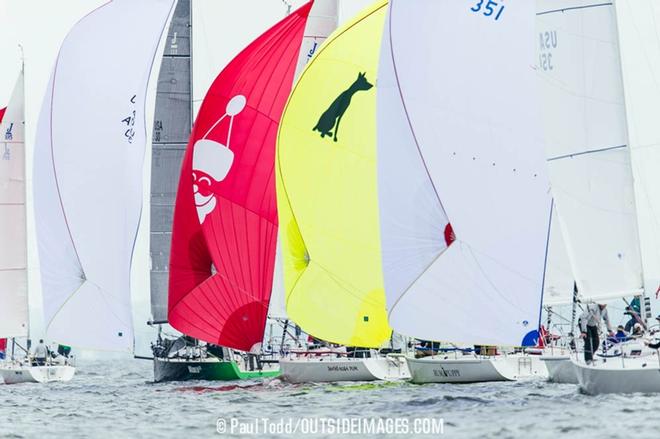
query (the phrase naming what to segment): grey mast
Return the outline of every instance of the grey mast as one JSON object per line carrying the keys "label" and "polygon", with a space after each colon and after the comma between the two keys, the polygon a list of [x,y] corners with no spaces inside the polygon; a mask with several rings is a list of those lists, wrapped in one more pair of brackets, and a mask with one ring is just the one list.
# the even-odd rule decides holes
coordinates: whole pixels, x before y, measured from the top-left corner
{"label": "grey mast", "polygon": [[191,0],[179,0],[176,7],[168,32],[158,80],[152,146],[151,186],[150,255],[151,265],[151,302],[152,324],[167,323],[169,262],[174,206],[181,165],[192,127],[192,17]]}

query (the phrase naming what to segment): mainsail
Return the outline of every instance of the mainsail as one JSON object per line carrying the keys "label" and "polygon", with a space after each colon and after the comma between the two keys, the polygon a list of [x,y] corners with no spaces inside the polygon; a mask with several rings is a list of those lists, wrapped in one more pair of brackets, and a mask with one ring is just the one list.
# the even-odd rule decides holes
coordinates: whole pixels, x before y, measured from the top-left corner
{"label": "mainsail", "polygon": [[639,294],[643,287],[642,271],[633,183],[616,25],[616,13],[612,2],[577,0],[539,0],[536,43],[538,50],[537,68],[542,96],[542,110],[552,191],[579,293],[585,299],[603,299]]}
{"label": "mainsail", "polygon": [[376,177],[376,84],[380,42],[387,6],[386,0],[379,2],[336,31],[307,66],[295,87],[283,116],[278,138],[277,159],[278,206],[288,315],[307,332],[327,341],[354,346],[378,346],[390,337],[391,331],[388,325],[380,264],[380,255]]}
{"label": "mainsail", "polygon": [[309,2],[264,33],[239,54],[218,76],[208,91],[197,117],[183,163],[176,200],[170,264],[168,319],[172,326],[184,333],[202,340],[245,351],[257,350],[263,338],[272,286],[277,232],[277,215],[274,175],[275,138],[281,114],[291,89],[304,30],[312,2]]}
{"label": "mainsail", "polygon": [[393,0],[385,28],[378,82],[378,175],[383,271],[390,323],[397,332],[426,339],[485,344],[518,345],[539,327],[541,299],[552,204],[536,110],[534,60],[534,3],[527,0],[515,0],[499,3],[423,0],[409,1]]}
{"label": "mainsail", "polygon": [[44,100],[36,137],[34,175],[34,200],[45,318],[49,338],[73,346],[109,350],[131,350],[134,345],[130,295],[130,267],[140,216],[142,201],[142,170],[145,147],[145,96],[153,62],[164,27],[174,4],[173,0],[114,0],[103,5],[79,21],[69,33],[61,46]]}
{"label": "mainsail", "polygon": [[[338,19],[338,0],[315,0],[309,14],[303,37],[294,79],[298,78],[307,64],[316,53],[323,43],[336,28]],[[283,267],[283,263],[279,238],[276,253],[274,277],[271,298],[268,313],[269,317],[275,319],[287,319]]]}
{"label": "mainsail", "polygon": [[0,110],[0,337],[22,337],[28,335],[29,322],[28,301],[26,214],[25,171],[24,104],[24,83],[23,72],[21,72],[16,84],[7,108]]}
{"label": "mainsail", "polygon": [[153,322],[167,322],[169,261],[174,205],[181,165],[187,142],[190,136],[192,122],[191,31],[191,0],[179,0],[176,7],[170,24],[160,69],[157,90],[152,143],[150,241],[151,275],[151,311]]}

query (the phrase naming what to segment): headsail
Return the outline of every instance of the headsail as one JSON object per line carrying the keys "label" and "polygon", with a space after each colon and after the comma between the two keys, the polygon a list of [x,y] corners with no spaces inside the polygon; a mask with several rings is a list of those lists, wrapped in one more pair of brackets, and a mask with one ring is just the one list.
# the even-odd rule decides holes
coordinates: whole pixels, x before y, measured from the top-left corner
{"label": "headsail", "polygon": [[543,304],[551,306],[556,305],[564,305],[572,303],[573,299],[574,278],[564,240],[556,209],[553,209],[551,225],[550,237],[548,245],[548,252],[546,272],[544,287]]}
{"label": "headsail", "polygon": [[[130,271],[132,254],[140,217],[142,198],[142,169],[145,147],[145,96],[152,65],[165,24],[173,6],[173,0],[114,0],[100,7],[79,21],[68,34],[60,49],[43,104],[36,139],[34,173],[34,200],[45,318],[49,338],[73,346],[109,350],[132,350],[133,332],[130,296]],[[121,31],[117,32],[117,23],[121,23]]]}
{"label": "headsail", "polygon": [[0,110],[0,337],[20,337],[28,335],[29,320],[28,303],[27,254],[25,174],[24,100],[24,83],[23,72],[21,72],[7,108]]}
{"label": "headsail", "polygon": [[311,1],[264,33],[238,55],[220,74],[209,89],[196,120],[183,163],[176,201],[170,265],[169,304],[169,324],[186,334],[210,342],[246,351],[258,349],[263,337],[272,285],[277,229],[274,171],[275,138],[280,117],[291,88]]}
{"label": "headsail", "polygon": [[541,92],[548,161],[553,194],[578,289],[582,297],[588,299],[608,298],[639,294],[643,287],[641,261],[622,81],[616,29],[616,13],[612,2],[580,0],[539,0],[537,24],[538,72]]}
{"label": "headsail", "polygon": [[538,329],[551,205],[540,127],[536,115],[534,59],[534,3],[527,0],[514,0],[494,6],[476,2],[425,0],[407,1],[393,0],[385,28],[378,85],[378,174],[384,281],[391,325],[397,332],[426,339],[485,344],[520,345],[525,336]]}
{"label": "headsail", "polygon": [[151,312],[154,323],[167,321],[169,261],[174,205],[181,165],[187,142],[190,136],[192,122],[191,33],[191,0],[178,0],[169,28],[160,69],[157,91],[152,142],[151,185],[150,255],[151,259]]}
{"label": "headsail", "polygon": [[[338,0],[315,0],[311,10],[310,11],[301,46],[294,80],[298,78],[307,64],[316,53],[328,37],[337,28],[338,14]],[[269,318],[282,319],[287,319],[283,267],[283,263],[281,251],[281,245],[278,237],[278,245],[277,245],[273,286],[268,314]]]}
{"label": "headsail", "polygon": [[278,204],[288,315],[305,331],[324,340],[354,346],[378,346],[392,334],[387,321],[380,263],[380,256],[376,178],[376,85],[380,41],[387,5],[387,1],[378,1],[375,5],[335,32],[306,67],[288,102],[278,136],[277,164]]}

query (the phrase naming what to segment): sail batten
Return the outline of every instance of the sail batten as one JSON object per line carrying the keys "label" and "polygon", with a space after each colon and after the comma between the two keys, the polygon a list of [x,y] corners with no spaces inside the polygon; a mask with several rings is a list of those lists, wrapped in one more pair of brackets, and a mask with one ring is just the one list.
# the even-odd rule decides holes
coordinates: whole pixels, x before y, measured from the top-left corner
{"label": "sail batten", "polygon": [[[168,17],[174,5],[174,0],[148,0],[137,3],[127,0],[115,0],[100,7],[80,20],[72,29],[61,46],[41,112],[35,146],[34,185],[35,212],[44,308],[48,336],[56,341],[83,348],[129,351],[133,349],[133,332],[130,297],[130,268],[141,211],[142,167],[146,134],[145,119],[146,91],[153,61]],[[117,35],[115,24],[122,21],[123,32]]]}

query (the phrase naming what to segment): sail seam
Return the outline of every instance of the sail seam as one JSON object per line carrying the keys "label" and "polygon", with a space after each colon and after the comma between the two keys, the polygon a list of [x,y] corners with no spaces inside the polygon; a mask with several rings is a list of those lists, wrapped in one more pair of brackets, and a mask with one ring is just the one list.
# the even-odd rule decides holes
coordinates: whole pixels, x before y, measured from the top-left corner
{"label": "sail seam", "polygon": [[614,150],[625,148],[629,145],[623,144],[625,145],[619,145],[580,152],[573,153],[552,157],[547,159],[548,162],[555,161],[567,158],[571,158],[584,155],[592,154]]}
{"label": "sail seam", "polygon": [[613,5],[612,1],[607,3],[601,3],[589,5],[570,7],[552,10],[540,12],[535,15],[539,16],[546,15],[554,13],[562,12],[563,13],[569,11],[588,9],[593,8],[607,6],[611,6]]}

